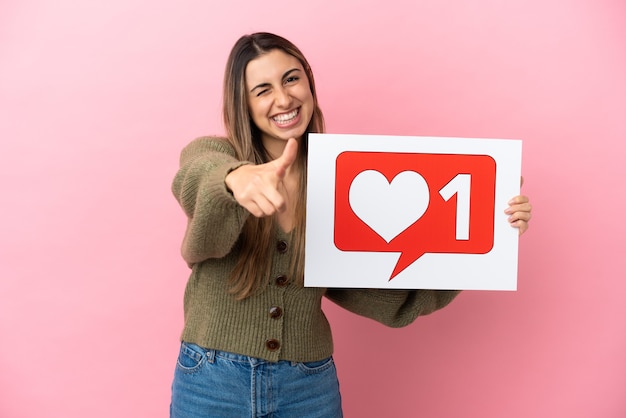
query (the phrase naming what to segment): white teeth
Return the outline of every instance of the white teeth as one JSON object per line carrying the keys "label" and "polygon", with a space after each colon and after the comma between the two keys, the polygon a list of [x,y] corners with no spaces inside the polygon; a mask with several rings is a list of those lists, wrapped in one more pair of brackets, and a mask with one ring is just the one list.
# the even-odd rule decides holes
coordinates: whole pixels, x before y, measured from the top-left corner
{"label": "white teeth", "polygon": [[298,114],[298,109],[296,109],[290,113],[278,115],[273,117],[272,119],[280,123],[285,123],[290,121],[295,118]]}

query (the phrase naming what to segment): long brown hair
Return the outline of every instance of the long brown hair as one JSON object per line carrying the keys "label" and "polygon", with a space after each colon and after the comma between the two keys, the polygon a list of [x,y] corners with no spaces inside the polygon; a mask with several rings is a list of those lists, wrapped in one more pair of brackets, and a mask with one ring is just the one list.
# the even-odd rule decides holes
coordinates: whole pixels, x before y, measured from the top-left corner
{"label": "long brown hair", "polygon": [[[313,75],[310,65],[300,50],[292,43],[286,39],[277,35],[265,32],[241,36],[230,52],[225,71],[223,91],[223,117],[228,140],[235,150],[237,158],[242,161],[246,160],[256,164],[262,164],[270,161],[270,157],[263,145],[260,131],[253,122],[249,114],[245,84],[245,70],[250,61],[273,50],[280,50],[298,59],[303,67],[308,79],[314,102],[313,114],[302,140],[299,144],[297,163],[300,173],[298,196],[296,197],[295,224],[292,236],[294,252],[290,268],[293,283],[301,284],[304,270],[304,239],[306,196],[306,171],[307,137],[309,132],[324,132],[325,128],[323,115],[318,103]],[[243,299],[264,288],[269,280],[274,239],[275,217],[266,217],[260,218],[249,216],[243,228],[239,243],[241,250],[238,261],[229,279],[231,292],[239,299]]]}

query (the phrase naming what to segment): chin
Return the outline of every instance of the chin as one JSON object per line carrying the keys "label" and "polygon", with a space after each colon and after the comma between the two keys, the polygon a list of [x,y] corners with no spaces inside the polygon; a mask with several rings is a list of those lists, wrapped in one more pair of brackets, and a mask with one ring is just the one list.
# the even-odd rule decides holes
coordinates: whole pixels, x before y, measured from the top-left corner
{"label": "chin", "polygon": [[287,141],[291,138],[299,139],[304,135],[305,131],[306,130],[301,131],[292,131],[288,133],[279,135],[276,136],[282,140]]}

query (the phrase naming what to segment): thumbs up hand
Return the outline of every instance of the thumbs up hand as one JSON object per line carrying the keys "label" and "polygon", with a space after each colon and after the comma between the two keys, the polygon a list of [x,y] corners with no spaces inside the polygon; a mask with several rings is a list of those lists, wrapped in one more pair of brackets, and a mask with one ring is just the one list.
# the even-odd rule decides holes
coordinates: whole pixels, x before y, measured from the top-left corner
{"label": "thumbs up hand", "polygon": [[296,139],[290,138],[287,143],[280,157],[265,164],[253,165],[243,165],[229,173],[225,179],[226,186],[231,190],[236,201],[253,215],[257,217],[270,216],[286,209],[286,199],[284,195],[285,188],[283,182],[287,173],[296,160],[298,145]]}

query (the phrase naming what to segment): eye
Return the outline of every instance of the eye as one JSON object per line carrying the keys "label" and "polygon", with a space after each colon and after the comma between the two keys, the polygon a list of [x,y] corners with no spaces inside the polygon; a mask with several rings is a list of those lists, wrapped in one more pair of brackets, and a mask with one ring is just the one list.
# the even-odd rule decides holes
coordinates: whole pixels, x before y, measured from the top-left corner
{"label": "eye", "polygon": [[268,92],[269,89],[264,89],[262,90],[257,92],[256,97],[259,97],[263,95]]}
{"label": "eye", "polygon": [[295,76],[291,76],[285,79],[285,84],[291,84],[299,80],[299,77]]}

